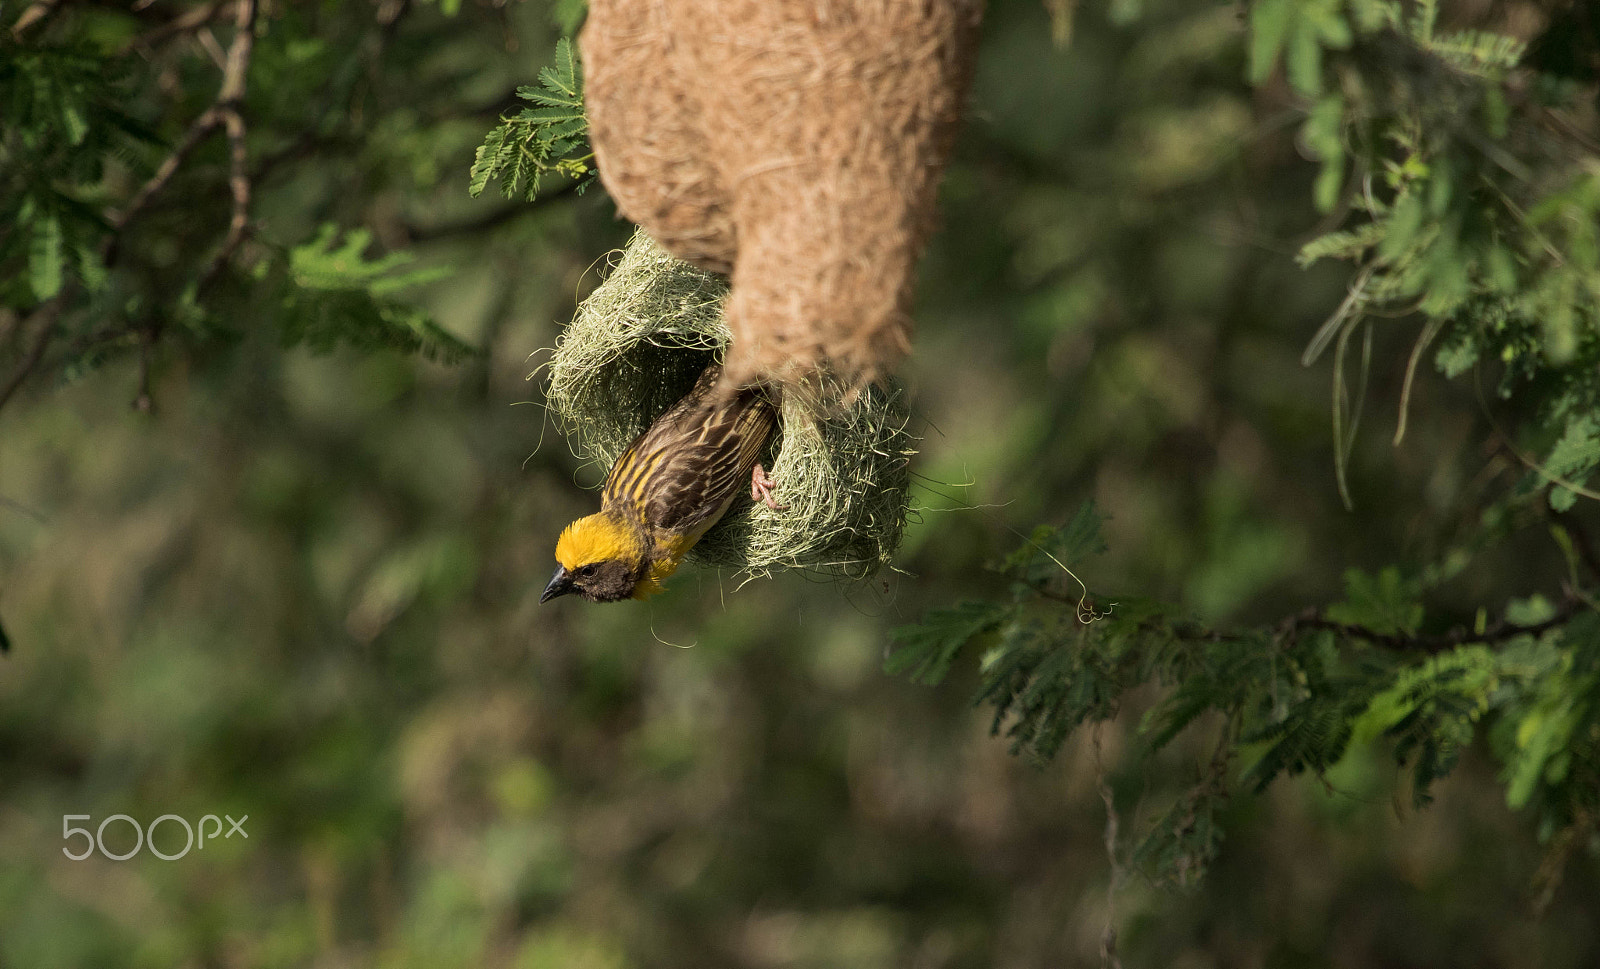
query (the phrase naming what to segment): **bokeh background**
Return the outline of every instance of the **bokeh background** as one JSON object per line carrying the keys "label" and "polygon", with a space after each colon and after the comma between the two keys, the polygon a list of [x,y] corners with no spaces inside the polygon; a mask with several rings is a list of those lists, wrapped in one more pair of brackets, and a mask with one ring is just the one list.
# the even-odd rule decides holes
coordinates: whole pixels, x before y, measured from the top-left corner
{"label": "bokeh background", "polygon": [[[538,603],[560,527],[593,508],[602,469],[582,466],[544,415],[537,367],[607,254],[629,234],[601,189],[529,203],[466,196],[473,148],[549,56],[570,3],[408,4],[359,64],[358,110],[301,144],[256,146],[289,153],[257,185],[253,216],[280,239],[309,239],[323,223],[371,229],[377,251],[409,251],[447,274],[410,295],[481,354],[450,365],[390,352],[285,350],[268,334],[156,367],[153,414],[134,412],[135,362],[37,383],[0,413],[0,612],[16,646],[0,663],[0,967],[91,967],[1049,967],[1098,965],[1108,925],[1123,965],[1176,967],[1575,967],[1600,965],[1600,875],[1580,859],[1539,918],[1531,894],[1543,850],[1530,822],[1508,810],[1491,768],[1473,754],[1417,813],[1385,749],[1358,749],[1325,782],[1302,778],[1230,806],[1222,858],[1195,889],[1159,890],[1107,855],[1105,785],[1126,838],[1199,773],[1209,752],[1180,745],[1153,762],[1124,756],[1137,744],[1138,709],[1041,766],[1013,756],[971,699],[972,663],[934,690],[881,671],[890,631],[958,598],[1004,587],[987,564],[1091,497],[1107,515],[1110,550],[1080,573],[1094,590],[1177,601],[1211,622],[1271,620],[1338,597],[1344,569],[1428,557],[1505,484],[1473,391],[1422,371],[1404,447],[1389,446],[1410,327],[1381,328],[1367,421],[1351,462],[1352,512],[1334,489],[1329,365],[1301,367],[1300,350],[1345,292],[1340,267],[1297,268],[1294,250],[1321,230],[1288,92],[1247,87],[1239,9],[1202,0],[1125,0],[1081,6],[1065,48],[1039,2],[992,2],[967,124],[942,193],[943,227],[923,265],[915,354],[905,368],[922,437],[916,512],[895,571],[852,586],[796,574],[740,586],[735,576],[686,571],[649,604]],[[252,82],[257,111],[317,101],[322,57],[376,28],[366,3],[276,9]],[[63,815],[248,815],[247,832],[172,861],[63,857]],[[1445,587],[1464,606],[1547,589],[1555,562],[1512,543]],[[125,851],[132,833],[114,823],[106,841]]]}

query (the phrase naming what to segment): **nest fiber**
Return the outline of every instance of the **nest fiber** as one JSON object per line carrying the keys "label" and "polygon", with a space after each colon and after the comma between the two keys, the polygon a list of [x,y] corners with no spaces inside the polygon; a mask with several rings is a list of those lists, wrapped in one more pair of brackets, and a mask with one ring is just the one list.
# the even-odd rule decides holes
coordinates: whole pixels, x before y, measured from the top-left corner
{"label": "nest fiber", "polygon": [[962,109],[982,0],[592,0],[580,40],[585,72],[585,102],[600,178],[624,215],[646,229],[672,254],[732,278],[726,316],[733,335],[724,372],[733,385],[760,379],[794,387],[825,371],[859,386],[893,366],[909,348],[909,310],[915,264],[934,221],[935,193]]}
{"label": "nest fiber", "polygon": [[[740,499],[690,554],[702,564],[763,576],[782,569],[803,569],[862,579],[888,563],[899,542],[908,506],[909,458],[915,452],[900,391],[872,384],[847,405],[818,406],[819,394],[784,393],[780,410],[780,428],[764,461],[777,483],[773,497],[788,509],[777,511]],[[731,333],[723,317],[727,280],[672,257],[642,231],[637,232],[606,280],[582,303],[548,363],[548,399],[579,454],[608,469],[632,440],[693,385],[699,374],[730,345]]]}

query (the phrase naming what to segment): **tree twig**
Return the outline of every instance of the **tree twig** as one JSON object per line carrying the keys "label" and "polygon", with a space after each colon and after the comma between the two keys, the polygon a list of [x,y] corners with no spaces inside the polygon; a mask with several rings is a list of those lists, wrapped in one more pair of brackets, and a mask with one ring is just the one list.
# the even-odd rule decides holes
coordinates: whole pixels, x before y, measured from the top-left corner
{"label": "tree twig", "polygon": [[20,39],[27,30],[52,15],[64,0],[39,0],[24,10],[12,27],[12,34],[15,39]]}
{"label": "tree twig", "polygon": [[[204,120],[208,125],[201,135],[219,126],[224,130],[229,144],[229,184],[232,204],[228,229],[218,249],[199,275],[195,290],[197,296],[207,290],[218,277],[246,234],[251,196],[245,123],[240,107],[244,99],[249,66],[253,49],[255,20],[258,8],[257,0],[235,0],[235,33],[225,57],[222,80],[215,103],[195,124],[198,129]],[[152,411],[151,367],[155,349],[161,338],[163,327],[159,320],[153,320],[140,332],[139,383],[133,407],[142,412]]]}
{"label": "tree twig", "polygon": [[570,182],[553,191],[542,193],[531,203],[521,203],[511,204],[494,210],[482,217],[437,225],[420,225],[409,222],[402,223],[401,227],[408,241],[413,244],[436,241],[459,236],[470,236],[495,229],[537,212],[549,204],[576,196],[577,182]]}
{"label": "tree twig", "polygon": [[125,55],[135,50],[149,50],[176,37],[199,29],[215,18],[224,5],[223,0],[212,1],[190,9],[168,21],[127,42],[119,54]]}
{"label": "tree twig", "polygon": [[[128,226],[167,188],[185,160],[216,130],[224,130],[230,146],[229,184],[233,202],[229,226],[220,247],[202,275],[202,285],[209,283],[236,249],[246,233],[251,192],[246,144],[246,126],[241,110],[253,47],[258,0],[234,0],[234,35],[225,56],[222,78],[215,101],[192,122],[181,138],[121,210],[106,217],[112,231],[100,249],[105,266],[113,265]],[[69,281],[68,286],[36,310],[31,320],[38,320],[34,338],[16,371],[0,387],[0,408],[10,400],[41,363],[58,331],[61,313],[76,289]],[[149,368],[154,343],[160,339],[160,324],[141,329],[114,329],[91,334],[73,344],[78,351],[134,333],[141,335],[140,388],[135,407],[149,406]],[[27,10],[13,28],[14,35],[48,15],[61,0],[43,0]],[[206,6],[206,17],[184,14],[168,24],[176,30],[193,29],[210,20],[220,2]]]}
{"label": "tree twig", "polygon": [[1460,626],[1442,635],[1425,635],[1384,633],[1364,626],[1333,621],[1321,617],[1316,607],[1311,607],[1279,624],[1280,632],[1292,641],[1302,629],[1327,630],[1349,638],[1358,638],[1389,649],[1438,653],[1471,643],[1493,645],[1524,635],[1536,636],[1567,623],[1588,607],[1582,599],[1568,590],[1553,615],[1544,621],[1528,625],[1521,625],[1502,619],[1488,625],[1478,634]]}
{"label": "tree twig", "polygon": [[[1523,626],[1503,619],[1488,624],[1480,634],[1459,626],[1444,634],[1431,635],[1386,633],[1358,624],[1338,622],[1321,617],[1319,608],[1312,606],[1282,620],[1273,627],[1276,641],[1293,644],[1302,630],[1321,630],[1333,632],[1346,638],[1361,639],[1390,650],[1436,654],[1467,644],[1496,645],[1523,635],[1537,636],[1566,624],[1583,612],[1595,608],[1583,596],[1570,589],[1564,589],[1562,598],[1554,613],[1547,620]],[[1213,642],[1239,637],[1224,631],[1211,629],[1194,622],[1161,623],[1145,621],[1140,628],[1165,629],[1180,640]]]}
{"label": "tree twig", "polygon": [[115,231],[107,250],[107,264],[111,262],[121,233],[169,183],[187,157],[216,129],[229,126],[228,115],[238,116],[238,106],[244,97],[246,77],[253,46],[257,0],[235,0],[236,32],[227,54],[222,81],[215,102],[197,117],[177,144],[121,211],[108,220]]}
{"label": "tree twig", "polygon": [[1100,730],[1104,723],[1096,722],[1091,737],[1094,758],[1097,790],[1103,802],[1106,814],[1103,841],[1110,865],[1106,903],[1106,921],[1100,941],[1100,952],[1103,969],[1121,969],[1120,957],[1117,949],[1116,896],[1122,879],[1123,867],[1118,855],[1119,821],[1113,794],[1107,778],[1107,771],[1102,763]]}
{"label": "tree twig", "polygon": [[[363,141],[357,137],[337,132],[323,132],[316,130],[323,120],[334,114],[337,127],[348,126],[354,107],[356,83],[352,83],[340,96],[330,91],[316,115],[317,119],[290,142],[260,157],[252,178],[259,184],[283,162],[304,158],[319,150],[331,147],[359,147]],[[360,56],[366,61],[368,73],[376,76],[382,56],[398,31],[401,23],[412,8],[411,0],[384,0],[375,12],[380,31],[365,43]]]}
{"label": "tree twig", "polygon": [[121,211],[112,215],[109,221],[114,231],[120,231],[132,221],[168,183],[189,153],[193,151],[217,124],[213,109],[208,108],[194,122],[152,175],[140,188]]}
{"label": "tree twig", "polygon": [[19,332],[25,332],[29,323],[37,323],[33,341],[18,367],[0,388],[0,410],[10,400],[39,365],[58,327],[65,303],[73,291],[70,284],[34,311],[30,318],[19,325]]}
{"label": "tree twig", "polygon": [[150,389],[151,358],[158,331],[156,327],[150,326],[142,331],[139,346],[138,387],[132,407],[143,414],[153,411],[153,399]]}
{"label": "tree twig", "polygon": [[235,24],[236,32],[227,54],[223,79],[217,98],[217,106],[235,106],[242,102],[246,88],[246,78],[253,49],[255,21],[258,7],[257,0],[235,0]]}
{"label": "tree twig", "polygon": [[224,110],[224,124],[230,145],[230,168],[229,183],[233,201],[229,227],[222,243],[198,278],[196,294],[208,290],[245,236],[248,222],[248,212],[252,193],[248,169],[248,158],[245,137],[245,124],[238,110],[231,106]]}
{"label": "tree twig", "polygon": [[228,230],[220,247],[199,278],[197,292],[205,290],[219,274],[245,235],[251,196],[245,123],[239,108],[245,94],[249,62],[253,51],[254,25],[257,9],[257,0],[237,0],[235,38],[229,49],[223,79],[216,106],[230,145],[229,184],[233,202]]}

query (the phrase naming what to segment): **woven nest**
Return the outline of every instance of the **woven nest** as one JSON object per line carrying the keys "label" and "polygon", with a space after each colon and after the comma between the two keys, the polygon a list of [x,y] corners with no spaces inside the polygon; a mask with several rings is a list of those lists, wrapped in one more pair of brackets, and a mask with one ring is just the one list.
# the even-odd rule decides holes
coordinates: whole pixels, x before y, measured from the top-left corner
{"label": "woven nest", "polygon": [[[692,549],[691,560],[761,578],[781,569],[800,569],[862,579],[888,563],[899,543],[909,503],[909,461],[914,445],[900,389],[873,384],[847,404],[819,405],[824,394],[785,393],[778,428],[765,462],[777,484],[774,497],[788,508],[779,512],[741,500]],[[636,233],[604,282],[581,304],[548,363],[548,400],[578,454],[607,470],[632,440],[690,388],[709,362],[720,360],[732,337],[722,315],[727,279],[674,259],[642,231]]]}
{"label": "woven nest", "polygon": [[585,109],[600,179],[622,215],[643,227],[671,253],[702,268],[732,275],[726,314],[733,335],[724,372],[734,384],[759,379],[791,389],[803,388],[813,372],[824,369],[854,387],[890,371],[910,348],[912,290],[918,257],[935,221],[936,191],[961,115],[977,41],[982,0],[592,0],[581,36]]}

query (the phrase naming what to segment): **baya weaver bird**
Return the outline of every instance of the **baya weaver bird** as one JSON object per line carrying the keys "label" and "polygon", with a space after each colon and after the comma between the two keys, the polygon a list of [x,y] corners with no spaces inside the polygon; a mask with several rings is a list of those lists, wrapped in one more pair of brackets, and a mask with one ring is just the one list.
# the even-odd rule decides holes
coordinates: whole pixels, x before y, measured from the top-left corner
{"label": "baya weaver bird", "polygon": [[775,483],[758,460],[776,428],[776,412],[770,397],[759,387],[746,387],[730,395],[718,387],[721,367],[713,363],[701,374],[691,391],[654,421],[618,458],[603,486],[600,511],[571,523],[560,535],[556,547],[557,570],[541,596],[541,602],[574,592],[596,603],[645,598],[660,592],[687,552],[719,520],[747,486],[752,499],[782,511],[772,494]]}

